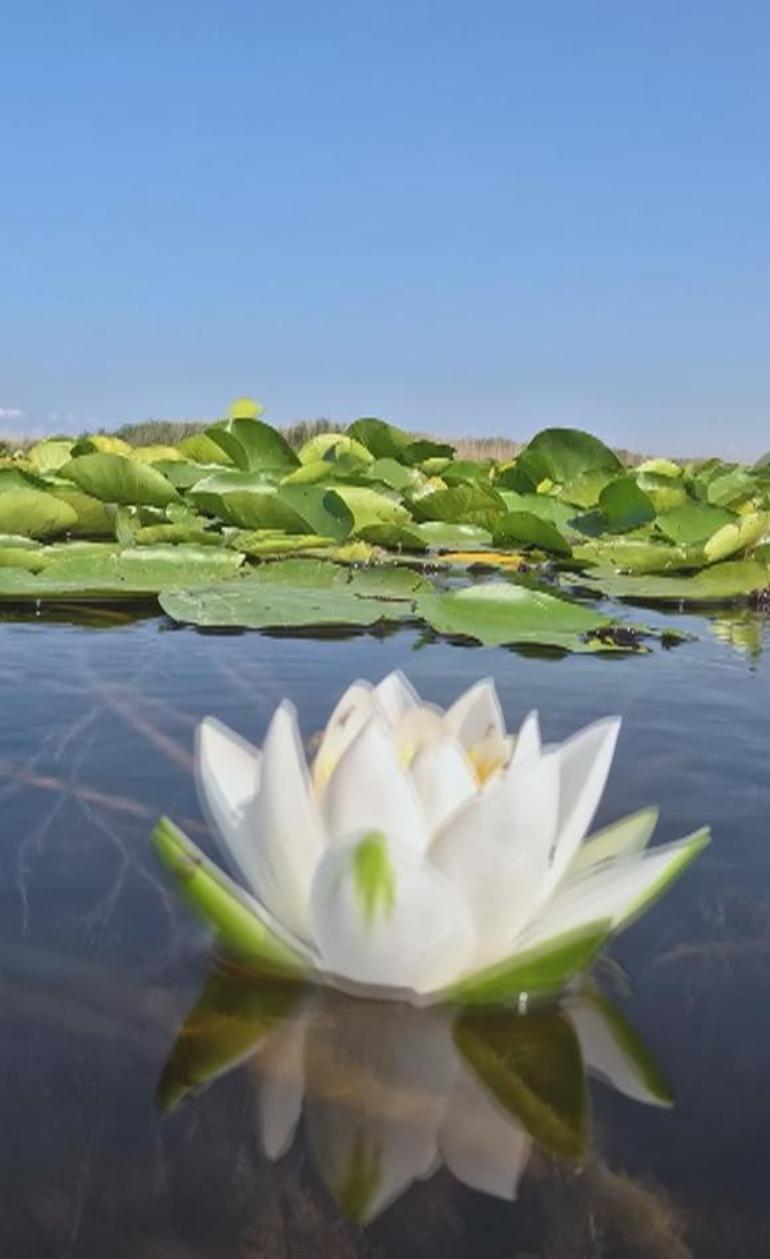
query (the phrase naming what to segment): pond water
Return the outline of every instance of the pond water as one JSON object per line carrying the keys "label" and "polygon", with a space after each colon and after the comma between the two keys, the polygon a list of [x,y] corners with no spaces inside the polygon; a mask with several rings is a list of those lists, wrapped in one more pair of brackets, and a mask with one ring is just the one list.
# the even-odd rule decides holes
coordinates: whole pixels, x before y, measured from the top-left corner
{"label": "pond water", "polygon": [[[0,741],[3,1139],[0,1143],[0,1252],[11,1259],[235,1259],[280,1256],[472,1256],[477,1259],[764,1256],[770,1253],[770,1204],[765,1180],[770,1141],[770,814],[767,626],[757,614],[723,612],[713,618],[644,618],[698,634],[698,639],[642,656],[548,658],[422,641],[414,630],[336,639],[195,633],[149,615],[7,619],[0,626]],[[445,704],[480,675],[494,675],[510,727],[536,706],[549,741],[607,713],[620,712],[625,722],[598,823],[654,802],[661,806],[660,841],[712,825],[714,841],[667,898],[618,940],[596,970],[602,990],[647,1046],[647,1077],[641,1085],[597,1049],[596,1004],[514,1016],[460,1017],[269,989],[213,967],[207,936],[165,881],[147,841],[156,816],[167,812],[209,849],[190,771],[196,721],[211,712],[258,742],[280,697],[295,701],[307,736],[322,726],[338,694],[357,675],[374,679],[400,666],[427,698]],[[494,1083],[501,1061],[516,1064],[515,1085]],[[661,1078],[671,1087],[673,1106],[656,1105]],[[578,1043],[590,1071],[611,1077],[585,1084]]]}

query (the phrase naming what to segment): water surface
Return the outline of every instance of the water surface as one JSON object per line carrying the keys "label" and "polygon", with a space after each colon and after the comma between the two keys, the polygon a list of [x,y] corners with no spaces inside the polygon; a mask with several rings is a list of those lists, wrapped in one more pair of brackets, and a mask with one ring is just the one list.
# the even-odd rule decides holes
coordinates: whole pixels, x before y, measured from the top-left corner
{"label": "water surface", "polygon": [[[547,658],[421,641],[415,630],[333,639],[195,633],[153,617],[8,621],[0,626],[0,763],[3,1035],[0,1243],[13,1259],[245,1259],[252,1256],[472,1256],[476,1259],[765,1256],[770,1252],[766,1164],[770,1148],[770,834],[770,715],[765,623],[753,613],[734,611],[711,619],[672,617],[658,623],[696,631],[699,640],[644,656]],[[607,713],[621,712],[625,724],[598,823],[654,802],[661,806],[658,840],[674,839],[709,822],[715,841],[667,898],[616,942],[598,973],[603,990],[637,1030],[675,1098],[669,1109],[593,1080],[581,1120],[571,1011],[542,1012],[514,1027],[453,1026],[433,1015],[303,995],[300,1003],[244,988],[231,976],[214,973],[208,941],[155,866],[147,837],[158,814],[167,812],[209,849],[190,774],[195,723],[211,712],[258,742],[277,701],[289,695],[309,736],[321,727],[341,690],[356,676],[373,678],[404,667],[426,698],[445,704],[480,675],[494,675],[510,726],[536,706],[549,741]],[[521,1062],[527,1090],[503,1108],[479,1079],[466,1079],[453,1057],[459,1039],[466,1046],[500,1043]],[[190,1047],[188,1014],[203,993],[210,1014]],[[587,1155],[570,1157],[571,1132],[589,1123]]]}

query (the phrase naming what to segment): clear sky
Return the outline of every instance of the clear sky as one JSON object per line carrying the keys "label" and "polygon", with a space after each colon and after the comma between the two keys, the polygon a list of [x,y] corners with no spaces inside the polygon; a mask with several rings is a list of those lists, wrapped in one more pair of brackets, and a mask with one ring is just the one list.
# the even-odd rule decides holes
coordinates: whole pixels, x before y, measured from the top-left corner
{"label": "clear sky", "polygon": [[365,413],[439,433],[506,433],[521,439],[552,422],[581,425],[620,445],[676,453],[757,454],[770,446],[770,2],[766,0],[79,0],[1,0],[0,16],[0,430],[60,430],[153,417],[213,417],[240,393],[259,397],[274,423],[321,415],[345,421]]}

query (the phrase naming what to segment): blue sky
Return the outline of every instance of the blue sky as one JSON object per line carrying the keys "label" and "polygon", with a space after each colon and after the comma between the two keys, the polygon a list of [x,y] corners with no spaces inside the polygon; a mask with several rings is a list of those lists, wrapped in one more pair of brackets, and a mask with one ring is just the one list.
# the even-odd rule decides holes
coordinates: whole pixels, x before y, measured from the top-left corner
{"label": "blue sky", "polygon": [[770,4],[765,0],[255,0],[2,0],[0,21],[0,429],[63,429],[155,417],[212,417],[243,392],[260,397],[274,423],[321,415],[347,420],[366,413],[439,433],[505,433],[521,438],[552,422],[588,427],[610,441],[647,450],[755,455],[770,446]]}

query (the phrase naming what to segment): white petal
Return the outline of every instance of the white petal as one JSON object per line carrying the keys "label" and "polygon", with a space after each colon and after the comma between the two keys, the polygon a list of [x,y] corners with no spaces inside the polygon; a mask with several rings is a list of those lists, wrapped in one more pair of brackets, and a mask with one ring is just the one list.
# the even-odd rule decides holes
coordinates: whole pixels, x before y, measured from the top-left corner
{"label": "white petal", "polygon": [[308,915],[309,895],[317,863],[324,846],[323,828],[312,791],[293,706],[284,700],[273,716],[264,742],[260,791],[247,812],[247,823],[252,829],[256,858],[253,881],[257,896],[277,919],[304,940],[311,939]]}
{"label": "white petal", "polygon": [[378,707],[374,691],[370,683],[358,680],[346,689],[333,711],[322,736],[313,765],[312,776],[316,793],[320,797],[341,756]]}
{"label": "white petal", "polygon": [[400,762],[404,767],[408,767],[419,750],[440,738],[446,734],[443,715],[439,710],[428,705],[419,704],[412,707],[402,716],[395,727],[394,736]]}
{"label": "white petal", "polygon": [[595,867],[620,858],[635,855],[644,849],[654,830],[658,816],[658,808],[650,807],[627,816],[587,838],[578,849],[566,873],[567,880],[582,876]]}
{"label": "white petal", "polygon": [[516,737],[511,761],[512,765],[535,754],[540,754],[542,749],[538,715],[537,711],[533,710],[526,717]]}
{"label": "white petal", "polygon": [[428,844],[429,835],[423,810],[415,788],[409,776],[399,763],[392,734],[381,718],[373,717],[363,728],[341,758],[327,786],[322,802],[323,815],[330,843],[337,843],[357,831],[366,831],[376,828],[385,832],[391,840],[423,852]]}
{"label": "white petal", "polygon": [[422,994],[450,983],[463,972],[472,953],[473,933],[463,898],[442,875],[416,852],[389,842],[381,832],[361,833],[345,842],[330,847],[319,865],[312,893],[313,921],[324,969],[337,977],[360,984],[391,987]]}
{"label": "white petal", "polygon": [[516,942],[517,951],[537,947],[551,938],[578,929],[595,921],[608,921],[616,932],[650,905],[682,872],[708,842],[708,831],[704,830],[671,844],[659,846],[640,857],[623,859],[609,866],[601,866],[580,879],[564,884]]}
{"label": "white petal", "polygon": [[256,795],[259,787],[261,758],[259,750],[212,717],[207,717],[198,727],[196,734],[196,777],[199,799],[210,826],[233,872],[253,888],[257,861],[253,838],[245,820],[247,808]]}
{"label": "white petal", "polygon": [[513,942],[533,912],[535,900],[548,869],[549,855],[554,839],[559,803],[558,759],[553,753],[515,764],[450,819],[431,845],[430,858],[466,897],[470,905],[476,936],[476,949],[471,963],[474,969],[493,963],[509,954]]}
{"label": "white petal", "polygon": [[394,727],[410,708],[420,703],[419,695],[402,671],[396,670],[385,677],[375,688],[374,693],[389,724]]}
{"label": "white petal", "polygon": [[560,882],[588,829],[598,806],[610,768],[621,722],[620,717],[612,717],[595,723],[585,728],[560,746],[557,753],[560,765],[560,798],[558,830],[547,887],[550,892]]}
{"label": "white petal", "polygon": [[532,1147],[532,1138],[515,1118],[496,1104],[480,1082],[463,1066],[450,1098],[440,1136],[440,1150],[447,1165],[458,1180],[472,1188],[509,1201],[516,1198],[519,1183],[528,1163]]}
{"label": "white petal", "polygon": [[593,1075],[625,1095],[642,1103],[664,1107],[671,1105],[671,1099],[661,1081],[653,1077],[645,1067],[648,1052],[640,1043],[637,1052],[633,1052],[636,1040],[635,1033],[629,1034],[620,1015],[602,998],[580,997],[565,1004],[579,1039],[586,1069]]}
{"label": "white petal", "polygon": [[432,835],[463,804],[477,794],[477,783],[475,775],[461,746],[456,740],[446,736],[418,750],[411,765],[411,775],[422,803],[429,831]]}
{"label": "white petal", "polygon": [[493,734],[505,735],[505,723],[494,683],[492,679],[484,679],[475,684],[463,693],[447,711],[445,719],[448,728],[460,741],[466,749],[470,749]]}

